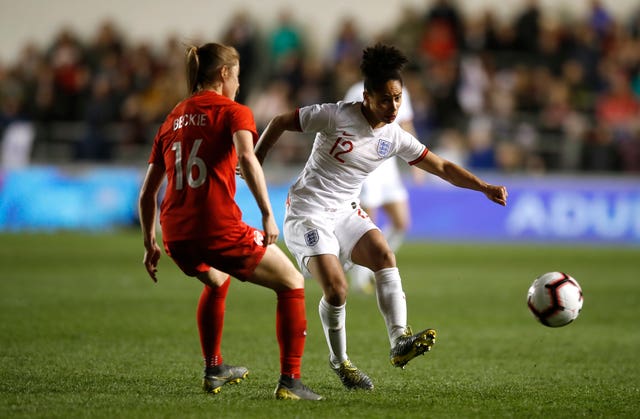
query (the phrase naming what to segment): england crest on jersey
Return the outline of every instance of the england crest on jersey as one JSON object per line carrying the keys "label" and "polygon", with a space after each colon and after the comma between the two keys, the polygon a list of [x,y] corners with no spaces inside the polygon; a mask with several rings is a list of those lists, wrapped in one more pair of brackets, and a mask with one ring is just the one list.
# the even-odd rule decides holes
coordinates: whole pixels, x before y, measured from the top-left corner
{"label": "england crest on jersey", "polygon": [[319,239],[319,234],[317,229],[313,229],[308,231],[304,234],[304,236],[305,242],[307,246],[311,247],[316,245],[318,243]]}
{"label": "england crest on jersey", "polygon": [[386,157],[389,153],[391,149],[391,142],[387,140],[381,139],[379,139],[377,147],[377,154],[381,157]]}

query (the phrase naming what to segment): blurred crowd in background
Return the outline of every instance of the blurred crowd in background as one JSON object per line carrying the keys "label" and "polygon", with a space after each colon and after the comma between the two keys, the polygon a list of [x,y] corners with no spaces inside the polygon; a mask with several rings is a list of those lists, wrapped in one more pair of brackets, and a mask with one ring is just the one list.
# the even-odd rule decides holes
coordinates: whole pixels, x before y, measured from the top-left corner
{"label": "blurred crowd in background", "polygon": [[[367,38],[356,16],[342,16],[339,28],[327,53],[319,54],[294,12],[284,11],[267,29],[258,25],[256,12],[240,11],[225,26],[219,39],[189,40],[194,44],[215,41],[235,46],[241,54],[240,92],[237,100],[252,108],[260,131],[276,113],[308,104],[339,101],[349,87],[360,79],[359,65],[363,48],[379,41],[398,46],[411,60],[403,76],[414,110],[416,131],[420,140],[440,155],[476,170],[493,170],[505,173],[586,172],[636,173],[640,171],[640,10],[621,19],[615,17],[596,0],[592,0],[586,17],[548,15],[534,0],[507,21],[496,18],[489,9],[483,15],[463,15],[452,0],[436,0],[423,8],[407,7],[392,29]],[[187,42],[171,34],[160,46],[128,41],[126,30],[107,20],[87,40],[75,35],[73,28],[63,27],[48,46],[25,45],[17,61],[0,64],[0,125],[4,167],[31,164],[67,164],[77,162],[144,163],[159,124],[175,104],[186,96],[184,61]],[[297,165],[306,160],[312,141],[291,132],[280,141],[269,159],[283,165]]]}

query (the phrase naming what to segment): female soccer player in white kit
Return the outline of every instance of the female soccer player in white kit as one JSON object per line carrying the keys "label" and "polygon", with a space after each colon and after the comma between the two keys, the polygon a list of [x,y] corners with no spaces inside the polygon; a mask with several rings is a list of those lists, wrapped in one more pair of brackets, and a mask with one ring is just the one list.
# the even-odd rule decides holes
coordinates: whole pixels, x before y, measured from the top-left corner
{"label": "female soccer player in white kit", "polygon": [[507,192],[505,187],[488,184],[463,168],[432,153],[413,136],[394,123],[402,100],[402,80],[400,72],[407,59],[394,47],[377,44],[364,50],[361,66],[365,89],[363,102],[342,102],[308,106],[274,117],[259,139],[255,151],[259,161],[263,162],[269,150],[286,130],[316,133],[312,151],[301,174],[289,190],[284,226],[284,241],[306,277],[316,277],[323,290],[319,312],[330,353],[330,365],[347,389],[373,389],[373,383],[367,375],[352,364],[347,354],[346,319],[347,282],[344,271],[354,262],[374,271],[378,307],[385,321],[391,348],[390,359],[393,366],[403,367],[413,358],[430,350],[435,341],[436,331],[429,328],[413,335],[407,324],[407,307],[395,256],[381,232],[359,205],[358,198],[362,184],[369,173],[392,156],[398,156],[406,162],[442,178],[456,186],[483,192],[490,200],[506,206]]}
{"label": "female soccer player in white kit", "polygon": [[[379,208],[382,208],[388,217],[390,224],[382,230],[385,237],[391,249],[396,253],[403,241],[410,222],[410,218],[408,202],[408,193],[402,181],[397,158],[391,158],[386,160],[372,172],[368,176],[363,183],[360,198],[360,204],[376,224],[378,220],[377,213]],[[365,293],[371,293],[374,282],[373,273],[368,269],[355,263],[349,273],[351,280],[351,288]],[[399,108],[395,122],[411,134],[416,135],[413,123],[413,110],[408,90],[403,85],[402,92],[402,106]],[[363,101],[364,82],[360,81],[349,88],[344,98],[344,102]]]}

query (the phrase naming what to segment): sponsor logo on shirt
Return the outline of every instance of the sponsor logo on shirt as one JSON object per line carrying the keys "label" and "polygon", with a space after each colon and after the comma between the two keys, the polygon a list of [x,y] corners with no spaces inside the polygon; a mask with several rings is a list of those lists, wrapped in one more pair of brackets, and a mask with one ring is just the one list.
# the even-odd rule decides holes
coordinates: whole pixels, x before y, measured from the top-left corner
{"label": "sponsor logo on shirt", "polygon": [[377,147],[377,154],[381,157],[386,157],[389,153],[391,149],[391,142],[387,140],[381,139],[379,139]]}
{"label": "sponsor logo on shirt", "polygon": [[310,247],[314,246],[318,243],[319,239],[319,234],[316,228],[308,231],[304,234],[305,244]]}

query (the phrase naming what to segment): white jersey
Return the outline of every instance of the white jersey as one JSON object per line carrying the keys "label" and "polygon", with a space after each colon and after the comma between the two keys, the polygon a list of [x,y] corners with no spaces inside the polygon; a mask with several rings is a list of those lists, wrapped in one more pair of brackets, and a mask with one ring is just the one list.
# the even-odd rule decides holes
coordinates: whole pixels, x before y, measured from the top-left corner
{"label": "white jersey", "polygon": [[302,172],[289,191],[291,205],[298,203],[309,205],[319,209],[338,209],[351,202],[358,200],[362,185],[367,176],[387,159],[397,156],[411,165],[417,163],[428,153],[428,149],[414,137],[395,123],[385,125],[380,128],[372,129],[362,112],[360,102],[340,102],[303,107],[298,110],[300,127],[303,132],[317,132],[311,154]]}

